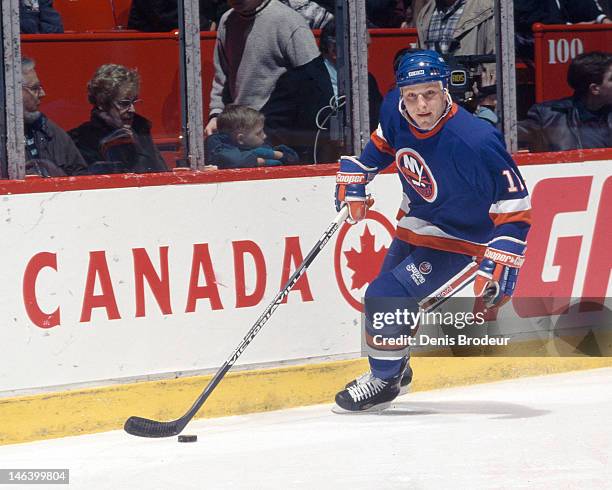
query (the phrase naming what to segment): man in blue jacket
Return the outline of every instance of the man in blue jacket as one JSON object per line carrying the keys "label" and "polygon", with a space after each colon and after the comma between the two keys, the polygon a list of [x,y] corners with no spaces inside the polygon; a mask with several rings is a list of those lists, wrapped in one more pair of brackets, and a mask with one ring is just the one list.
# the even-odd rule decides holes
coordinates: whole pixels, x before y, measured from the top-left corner
{"label": "man in blue jacket", "polygon": [[54,9],[52,0],[20,0],[20,29],[22,34],[44,34],[63,33],[64,30],[60,14]]}

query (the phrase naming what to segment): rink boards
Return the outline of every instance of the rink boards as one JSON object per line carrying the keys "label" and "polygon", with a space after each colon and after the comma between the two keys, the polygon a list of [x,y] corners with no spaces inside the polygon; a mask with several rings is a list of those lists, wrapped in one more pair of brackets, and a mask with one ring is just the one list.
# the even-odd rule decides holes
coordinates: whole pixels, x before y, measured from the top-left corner
{"label": "rink boards", "polygon": [[[334,178],[330,170],[321,170],[321,175],[281,174],[283,178],[232,182],[200,182],[187,176],[173,185],[142,186],[115,187],[111,178],[107,188],[94,189],[72,183],[65,189],[4,193],[0,206],[4,263],[0,294],[3,354],[0,366],[0,415],[5,422],[0,430],[0,443],[63,435],[75,429],[69,418],[78,411],[79,432],[118,428],[124,412],[163,417],[180,414],[201,389],[204,375],[222,364],[336,214],[333,205]],[[381,175],[369,186],[377,201],[366,223],[341,229],[236,364],[240,369],[207,406],[207,415],[239,413],[328,400],[339,382],[361,370],[358,302],[391,240],[401,192],[397,175]],[[610,224],[612,216],[611,160],[576,163],[528,165],[520,167],[532,196],[535,223],[517,294],[558,297],[606,297],[610,289]],[[513,374],[545,372],[607,364],[607,359],[583,361],[572,359],[446,359],[417,359],[422,367],[418,389],[506,377],[510,366],[521,366]],[[440,378],[436,373],[453,371],[457,375]],[[298,380],[306,393],[295,393]],[[54,419],[40,425],[42,415]]]}

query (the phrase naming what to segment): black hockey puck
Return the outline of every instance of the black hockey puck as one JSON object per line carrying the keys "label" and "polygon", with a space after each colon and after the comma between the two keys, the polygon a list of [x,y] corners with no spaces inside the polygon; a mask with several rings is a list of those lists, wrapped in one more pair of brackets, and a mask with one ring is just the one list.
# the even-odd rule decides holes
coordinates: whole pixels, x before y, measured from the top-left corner
{"label": "black hockey puck", "polygon": [[179,435],[178,438],[178,442],[196,442],[197,440],[197,435]]}

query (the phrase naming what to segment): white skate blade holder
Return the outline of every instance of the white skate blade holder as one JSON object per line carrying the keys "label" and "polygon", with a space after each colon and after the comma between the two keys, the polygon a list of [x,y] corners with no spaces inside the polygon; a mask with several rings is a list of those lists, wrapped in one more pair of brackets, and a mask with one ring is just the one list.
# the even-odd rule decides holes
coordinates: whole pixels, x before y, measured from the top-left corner
{"label": "white skate blade holder", "polygon": [[379,414],[391,406],[392,402],[386,402],[374,406],[367,409],[358,411],[354,411],[346,410],[340,407],[335,403],[330,410],[334,413],[344,415],[378,414]]}

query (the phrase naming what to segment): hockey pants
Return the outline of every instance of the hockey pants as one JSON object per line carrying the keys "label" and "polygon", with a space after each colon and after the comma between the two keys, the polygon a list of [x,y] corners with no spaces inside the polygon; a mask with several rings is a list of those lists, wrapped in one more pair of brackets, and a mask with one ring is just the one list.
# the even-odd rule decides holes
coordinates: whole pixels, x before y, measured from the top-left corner
{"label": "hockey pants", "polygon": [[[366,334],[369,344],[374,335],[378,335],[378,339],[410,335],[412,329],[417,327],[398,320],[395,314],[398,309],[417,312],[421,309],[428,310],[437,308],[438,304],[451,296],[455,295],[473,281],[478,266],[471,256],[427,248],[414,246],[395,238],[386,255],[380,273],[366,289],[364,300],[364,309],[366,316]],[[402,359],[409,356],[409,350],[398,348],[397,353],[402,355],[394,356],[393,350],[385,352],[383,356],[368,356],[372,375],[382,379],[390,379],[400,374]],[[385,318],[395,320],[387,322],[377,321]]]}

